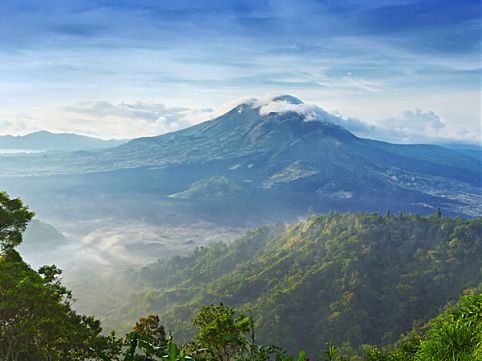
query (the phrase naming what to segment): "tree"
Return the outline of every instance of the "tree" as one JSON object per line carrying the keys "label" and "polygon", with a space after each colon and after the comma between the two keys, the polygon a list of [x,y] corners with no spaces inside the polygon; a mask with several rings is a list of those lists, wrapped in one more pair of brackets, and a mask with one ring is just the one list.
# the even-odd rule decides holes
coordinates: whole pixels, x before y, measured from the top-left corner
{"label": "tree", "polygon": [[135,326],[133,327],[133,331],[141,335],[149,337],[159,345],[165,347],[167,344],[167,340],[165,331],[164,327],[160,324],[159,315],[147,315],[149,316],[142,317],[137,321]]}
{"label": "tree", "polygon": [[29,211],[28,207],[24,206],[21,200],[17,198],[11,200],[6,192],[0,192],[0,251],[3,253],[13,249],[22,242],[22,233],[24,232],[27,225],[34,215],[34,213]]}
{"label": "tree", "polygon": [[164,328],[160,323],[158,315],[148,315],[139,319],[133,328],[133,332],[128,335],[126,342],[130,345],[134,340],[137,349],[140,345],[146,355],[133,355],[135,360],[149,361],[154,359],[154,356],[162,357],[166,353],[166,349],[168,342]]}
{"label": "tree", "polygon": [[43,361],[96,359],[96,353],[92,350],[100,350],[107,354],[118,354],[120,345],[114,336],[102,336],[100,322],[93,318],[77,314],[71,307],[72,297],[71,292],[61,285],[60,280],[61,271],[55,266],[44,266],[37,272],[24,262],[14,247],[22,242],[22,233],[33,215],[22,203],[19,199],[9,199],[7,193],[0,193],[0,242],[1,246],[0,263],[0,359],[7,361],[24,361],[34,360]]}
{"label": "tree", "polygon": [[442,208],[438,207],[436,209],[436,214],[435,214],[437,218],[441,218],[441,209]]}
{"label": "tree", "polygon": [[203,306],[193,321],[193,325],[199,327],[199,332],[195,335],[195,339],[199,347],[203,347],[207,349],[211,352],[213,358],[220,361],[229,361],[247,344],[247,337],[251,330],[252,320],[243,314],[236,315],[236,311],[227,305],[221,304],[217,306],[215,305]]}
{"label": "tree", "polygon": [[72,294],[60,284],[60,271],[54,266],[43,266],[38,273],[25,263],[15,250],[10,250],[7,254],[0,257],[0,359],[9,361],[82,359],[95,356],[92,350],[102,350],[109,353],[112,347],[116,347],[115,339],[111,336],[107,337],[101,335],[102,330],[99,321],[94,318],[80,315],[71,309]]}

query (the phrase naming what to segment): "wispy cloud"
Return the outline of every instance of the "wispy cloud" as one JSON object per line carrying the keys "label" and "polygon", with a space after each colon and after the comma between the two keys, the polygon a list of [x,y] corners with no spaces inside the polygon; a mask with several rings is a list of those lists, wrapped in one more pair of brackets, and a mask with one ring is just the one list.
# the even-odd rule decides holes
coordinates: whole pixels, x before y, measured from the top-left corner
{"label": "wispy cloud", "polygon": [[406,111],[399,117],[393,117],[383,120],[382,123],[385,127],[401,131],[407,131],[418,132],[433,136],[437,136],[439,133],[446,125],[440,118],[439,116],[432,111],[424,112],[418,109],[415,112],[411,111]]}
{"label": "wispy cloud", "polygon": [[313,104],[306,104],[293,97],[285,95],[281,96],[270,95],[258,99],[254,98],[245,100],[244,103],[259,109],[259,115],[264,116],[270,113],[280,113],[293,112],[302,115],[306,121],[319,121],[330,122],[341,126],[361,137],[397,143],[437,143],[453,141],[477,143],[481,143],[481,134],[465,128],[455,129],[448,127],[441,117],[432,111],[423,111],[419,109],[412,111],[408,110],[399,115],[380,119],[374,122],[369,122],[351,117],[346,117],[338,112],[330,113]]}
{"label": "wispy cloud", "polygon": [[[442,0],[345,1],[289,0],[270,1],[244,0],[209,1],[95,0],[77,1],[24,0],[0,2],[0,119],[10,121],[20,113],[39,114],[86,99],[94,102],[101,98],[116,106],[124,99],[138,99],[143,102],[158,101],[194,108],[217,107],[232,99],[270,92],[294,92],[345,113],[373,114],[380,110],[385,114],[411,109],[431,109],[438,114],[444,114],[447,126],[471,122],[470,129],[475,129],[480,119],[480,2],[469,0],[454,1]],[[477,92],[479,96],[464,102],[463,112],[446,111],[446,104],[458,102],[461,93]],[[124,110],[116,115],[98,117],[100,128],[116,117],[122,119],[133,117]],[[50,127],[73,115],[57,112],[64,117],[51,118]],[[158,128],[146,124],[148,132],[163,129],[158,120]],[[80,120],[94,120],[93,115],[83,114]],[[114,134],[123,133],[114,123]],[[436,97],[437,102],[423,101],[430,97]],[[393,99],[397,99],[399,106],[393,107]]]}
{"label": "wispy cloud", "polygon": [[[41,129],[56,132],[71,132],[105,138],[131,138],[158,135],[188,127],[211,117],[213,109],[204,108],[170,107],[162,103],[154,102],[113,103],[105,101],[81,101],[65,107],[31,117],[26,115],[21,119],[0,121],[0,134],[22,134]],[[63,121],[54,123],[50,121],[54,117]]]}
{"label": "wispy cloud", "polygon": [[[481,143],[480,128],[456,127],[447,123],[444,119],[433,111],[425,111],[420,109],[404,111],[397,115],[367,120],[343,115],[338,111],[328,112],[317,105],[299,102],[296,98],[286,99],[277,95],[268,95],[258,98],[242,98],[227,103],[215,109],[172,106],[159,102],[145,102],[141,101],[113,103],[106,101],[82,101],[44,113],[38,113],[33,116],[21,113],[14,118],[0,121],[0,134],[24,134],[39,130],[47,130],[55,132],[70,132],[104,138],[117,138],[128,139],[145,136],[154,136],[182,129],[220,116],[241,103],[245,103],[258,108],[261,116],[274,112],[296,112],[301,114],[309,121],[321,120],[338,124],[361,137],[399,143],[439,143],[445,141],[455,141]],[[52,122],[51,119],[62,119],[62,122]]]}
{"label": "wispy cloud", "polygon": [[445,142],[462,142],[482,144],[481,134],[476,130],[472,130],[465,128],[458,128],[448,127],[446,123],[436,114],[432,111],[423,111],[418,109],[414,111],[408,110],[399,115],[380,119],[374,122],[367,122],[356,118],[344,117],[340,114],[337,114],[337,119],[333,119],[333,122],[346,128],[359,136],[371,139],[383,140],[394,143],[420,143],[437,144]]}
{"label": "wispy cloud", "polygon": [[69,128],[69,122],[76,124],[77,129],[84,133],[92,133],[98,136],[105,136],[109,133],[112,137],[121,138],[131,138],[143,136],[152,136],[166,133],[188,127],[207,119],[212,115],[212,109],[204,108],[170,107],[161,103],[149,102],[121,103],[115,104],[105,101],[84,101],[62,108],[66,116],[63,126]]}

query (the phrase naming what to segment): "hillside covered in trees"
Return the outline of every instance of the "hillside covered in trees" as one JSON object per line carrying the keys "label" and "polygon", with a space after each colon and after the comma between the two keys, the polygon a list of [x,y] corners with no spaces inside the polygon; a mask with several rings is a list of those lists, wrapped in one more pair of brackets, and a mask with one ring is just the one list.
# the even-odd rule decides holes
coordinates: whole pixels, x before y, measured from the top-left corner
{"label": "hillside covered in trees", "polygon": [[189,255],[163,259],[144,268],[136,276],[136,284],[146,289],[132,297],[119,314],[124,321],[131,321],[144,313],[159,313],[162,319],[183,340],[192,336],[190,320],[200,305],[221,302],[238,307],[254,316],[259,339],[265,343],[278,343],[293,352],[302,348],[312,353],[331,340],[349,349],[368,343],[383,345],[396,341],[401,333],[430,319],[449,301],[458,299],[464,290],[480,288],[482,281],[482,219],[445,218],[438,215],[423,217],[414,215],[342,214],[331,213],[323,216],[312,216],[306,221],[291,226],[277,225],[255,229],[233,242],[201,248]]}
{"label": "hillside covered in trees", "polygon": [[[131,299],[131,314],[140,310],[148,312],[157,307],[162,316],[151,314],[140,318],[125,336],[103,333],[100,321],[92,317],[79,314],[72,308],[73,296],[61,283],[61,271],[55,266],[43,266],[37,271],[25,263],[16,249],[22,242],[23,233],[34,214],[18,200],[0,192],[0,359],[7,361],[58,361],[62,360],[145,361],[165,360],[174,361],[266,361],[270,360],[289,361],[310,359],[326,361],[401,361],[442,360],[467,361],[480,360],[482,353],[482,296],[480,292],[480,263],[481,220],[447,219],[438,215],[430,217],[357,214],[314,216],[305,222],[291,226],[276,225],[255,230],[235,242],[199,249],[190,256],[169,258],[143,269],[136,277],[158,290]],[[175,327],[177,344],[162,323]],[[126,307],[118,317],[129,322],[129,313]],[[434,316],[426,325],[413,320],[427,320]],[[455,302],[463,289],[466,295]],[[238,311],[220,301],[239,307]]]}

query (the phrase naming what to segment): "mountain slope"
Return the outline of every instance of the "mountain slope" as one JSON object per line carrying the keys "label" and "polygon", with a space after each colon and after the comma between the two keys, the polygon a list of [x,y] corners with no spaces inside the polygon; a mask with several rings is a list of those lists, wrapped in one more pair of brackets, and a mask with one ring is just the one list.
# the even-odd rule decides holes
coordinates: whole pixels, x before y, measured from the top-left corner
{"label": "mountain slope", "polygon": [[[115,176],[118,172],[143,173],[145,186],[141,191],[172,202],[177,202],[170,195],[189,191],[192,184],[211,177],[220,177],[243,188],[249,196],[241,197],[232,202],[233,207],[257,213],[253,208],[262,203],[272,209],[284,209],[293,217],[305,214],[310,206],[318,211],[339,210],[369,210],[402,209],[419,213],[432,213],[434,208],[441,207],[446,213],[476,216],[482,213],[481,163],[476,159],[456,151],[433,145],[399,145],[359,138],[337,124],[339,118],[316,107],[310,106],[291,96],[279,96],[264,101],[253,99],[240,104],[218,118],[175,132],[155,137],[138,138],[115,148],[90,152],[77,152],[62,154],[40,154],[25,156],[0,156],[0,174],[7,176],[21,176],[70,174],[74,175],[102,173],[101,177],[111,177],[111,188],[124,181]],[[157,181],[161,177],[169,181],[169,187],[161,186]],[[134,175],[135,183],[121,187],[137,187],[139,181]],[[209,199],[204,199],[205,208],[209,210]]]}
{"label": "mountain slope", "polygon": [[169,195],[170,198],[185,199],[209,200],[216,199],[225,200],[235,196],[243,194],[243,188],[224,177],[208,177],[210,178],[203,179],[194,183],[185,191]]}
{"label": "mountain slope", "polygon": [[12,136],[10,135],[0,136],[0,149],[42,150],[40,151],[56,150],[69,151],[98,149],[114,147],[126,142],[121,140],[104,140],[80,135],[67,133],[53,133],[46,131],[39,131],[22,136]]}
{"label": "mountain slope", "polygon": [[472,220],[411,216],[383,216],[362,213],[352,214],[331,214],[314,216],[304,222],[289,226],[278,225],[256,229],[230,244],[218,244],[199,249],[187,256],[163,259],[143,269],[136,281],[138,285],[144,284],[147,290],[136,297],[132,297],[127,306],[120,311],[124,319],[148,312],[160,313],[163,322],[176,329],[178,337],[189,337],[189,321],[196,308],[203,304],[223,302],[252,312],[256,319],[258,332],[264,343],[274,342],[293,350],[304,349],[314,354],[329,340],[339,344],[347,339],[355,347],[365,343],[386,344],[397,339],[401,333],[410,329],[415,320],[429,320],[447,301],[457,299],[465,289],[479,286],[482,281],[480,253],[482,249],[482,218]]}
{"label": "mountain slope", "polygon": [[59,246],[66,244],[68,242],[65,236],[62,234],[50,224],[34,219],[29,224],[25,231],[22,244],[19,246],[19,250],[27,255],[36,253],[52,251]]}

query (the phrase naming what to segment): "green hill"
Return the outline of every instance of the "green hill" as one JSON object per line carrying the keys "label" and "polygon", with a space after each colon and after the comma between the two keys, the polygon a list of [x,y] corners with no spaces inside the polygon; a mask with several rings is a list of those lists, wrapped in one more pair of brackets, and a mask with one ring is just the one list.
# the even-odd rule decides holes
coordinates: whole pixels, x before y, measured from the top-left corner
{"label": "green hill", "polygon": [[202,200],[225,199],[239,195],[245,192],[243,188],[234,182],[225,177],[217,177],[213,176],[205,179],[200,180],[192,184],[187,190],[169,195],[170,198]]}
{"label": "green hill", "polygon": [[221,302],[251,312],[256,320],[258,336],[263,343],[278,343],[292,351],[304,349],[311,353],[316,352],[329,341],[340,344],[347,340],[354,348],[366,343],[382,345],[393,342],[416,323],[425,322],[435,315],[448,301],[458,299],[465,289],[478,287],[482,282],[482,218],[473,219],[408,216],[383,216],[363,213],[349,214],[329,214],[322,216],[313,216],[306,221],[291,226],[277,225],[255,229],[230,244],[216,244],[198,249],[188,256],[163,259],[143,269],[137,276],[137,284],[147,290],[133,297],[119,313],[128,324],[140,315],[148,313],[159,313],[164,324],[175,329],[177,338],[186,339],[191,336],[192,328],[189,321],[200,305]]}

